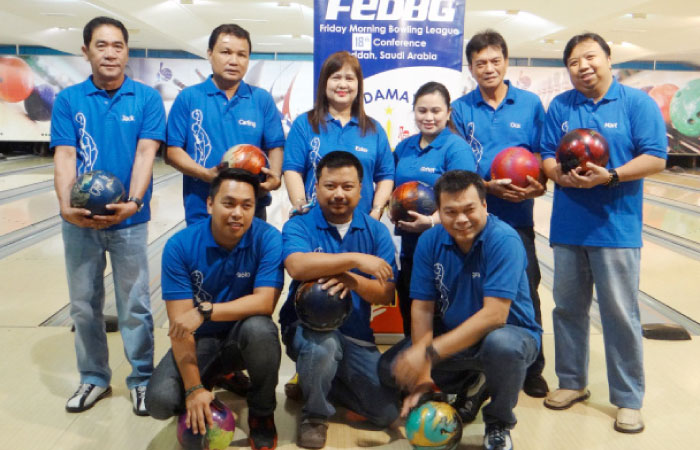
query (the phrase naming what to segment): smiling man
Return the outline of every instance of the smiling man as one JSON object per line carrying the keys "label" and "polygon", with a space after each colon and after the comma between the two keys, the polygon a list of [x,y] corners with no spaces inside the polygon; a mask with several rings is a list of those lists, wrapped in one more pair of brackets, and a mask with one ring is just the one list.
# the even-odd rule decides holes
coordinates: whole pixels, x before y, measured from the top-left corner
{"label": "smiling man", "polygon": [[175,100],[168,116],[167,135],[167,161],[183,173],[183,193],[186,219],[188,226],[207,217],[206,200],[209,189],[209,184],[220,170],[219,164],[226,150],[238,144],[253,144],[267,153],[270,168],[262,168],[267,180],[260,184],[262,198],[257,203],[256,217],[266,219],[265,207],[270,204],[271,198],[268,193],[281,185],[281,168],[285,138],[278,111],[271,95],[265,90],[247,84],[243,80],[248,68],[252,49],[249,32],[235,24],[223,24],[214,29],[210,36],[207,53],[213,74],[202,83],[184,89]]}
{"label": "smiling man", "polygon": [[[534,360],[540,347],[541,329],[535,320],[526,274],[527,257],[520,238],[513,229],[486,210],[486,188],[482,179],[474,172],[457,170],[444,173],[433,186],[441,223],[423,233],[419,239],[414,257],[410,294],[412,299],[412,334],[382,355],[379,365],[380,378],[385,385],[392,387],[398,385],[410,394],[404,400],[402,415],[406,415],[422,395],[436,387],[447,393],[463,393],[470,373],[475,370],[483,371],[492,400],[483,410],[486,431],[483,444],[486,450],[509,450],[513,448],[509,431],[517,423],[513,412],[528,367]],[[436,309],[443,312],[440,318],[435,317]]]}
{"label": "smiling man", "polygon": [[259,187],[257,176],[240,169],[224,169],[212,181],[207,206],[211,217],[179,232],[168,241],[163,252],[162,267],[162,291],[170,323],[169,334],[172,346],[153,373],[146,398],[146,405],[153,418],[163,420],[187,411],[189,427],[196,433],[206,433],[206,424],[212,424],[210,404],[214,397],[211,390],[216,379],[222,374],[237,370],[247,369],[251,379],[251,388],[247,391],[249,435],[249,443],[254,450],[273,450],[278,442],[273,413],[276,406],[275,390],[278,380],[281,352],[277,329],[271,318],[283,283],[283,270],[281,262],[282,241],[276,228],[253,216]]}
{"label": "smiling man", "polygon": [[[130,391],[134,414],[145,415],[144,399],[146,385],[153,369],[153,323],[150,306],[147,243],[147,223],[150,219],[153,161],[160,142],[165,140],[165,114],[161,98],[155,90],[131,79],[124,74],[128,58],[128,33],[122,22],[108,17],[97,17],[88,22],[83,31],[83,54],[91,66],[92,74],[86,81],[63,90],[56,99],[51,120],[51,146],[55,148],[55,189],[59,201],[70,299],[70,313],[75,326],[75,346],[81,385],[65,405],[68,412],[79,412],[89,409],[100,399],[111,393],[108,348],[103,315],[106,254],[110,255],[119,326],[126,356],[133,369],[125,381]],[[88,210],[70,206],[70,193],[77,176],[95,170],[108,171],[117,177],[127,189],[128,201],[108,206],[115,214],[91,216]]]}

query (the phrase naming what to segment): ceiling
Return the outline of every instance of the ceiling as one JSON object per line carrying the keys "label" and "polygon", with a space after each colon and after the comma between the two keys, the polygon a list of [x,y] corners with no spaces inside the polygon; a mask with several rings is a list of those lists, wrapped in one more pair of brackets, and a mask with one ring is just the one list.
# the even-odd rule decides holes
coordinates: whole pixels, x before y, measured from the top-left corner
{"label": "ceiling", "polygon": [[[204,57],[210,32],[218,24],[234,22],[251,31],[254,52],[313,53],[313,0],[277,1],[237,0],[0,0],[0,44],[43,46],[70,53],[80,53],[82,26],[96,15],[107,15],[123,20],[130,33],[130,47],[137,48],[182,50]],[[586,31],[595,31],[611,42],[614,63],[637,60],[682,61],[700,66],[700,0],[560,0],[466,0],[465,37],[485,28],[494,28],[503,34],[508,43],[511,57],[560,58],[566,41],[573,35]]]}

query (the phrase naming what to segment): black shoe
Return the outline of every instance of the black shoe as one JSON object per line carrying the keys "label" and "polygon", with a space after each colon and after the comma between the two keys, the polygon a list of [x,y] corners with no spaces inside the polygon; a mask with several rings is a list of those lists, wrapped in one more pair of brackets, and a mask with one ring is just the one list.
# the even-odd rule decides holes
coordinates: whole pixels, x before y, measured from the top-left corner
{"label": "black shoe", "polygon": [[485,374],[480,374],[476,381],[472,385],[468,387],[467,391],[457,395],[452,405],[455,408],[461,419],[463,424],[466,424],[474,421],[482,405],[490,396],[486,387],[485,378]]}
{"label": "black shoe", "polygon": [[272,413],[271,415],[258,417],[257,416],[249,415],[248,423],[249,425],[249,444],[253,450],[275,450],[277,443],[277,433],[274,421],[274,416]]}
{"label": "black shoe", "polygon": [[535,375],[530,375],[526,377],[523,386],[523,390],[528,396],[536,398],[542,398],[546,397],[547,393],[549,392],[548,385],[546,381],[540,373]]}
{"label": "black shoe", "polygon": [[235,371],[219,377],[215,379],[215,385],[227,390],[242,397],[245,397],[251,385],[249,377],[242,371]]}
{"label": "black shoe", "polygon": [[292,400],[297,401],[303,401],[303,395],[299,381],[299,376],[296,372],[293,377],[285,384],[284,389],[286,397]]}

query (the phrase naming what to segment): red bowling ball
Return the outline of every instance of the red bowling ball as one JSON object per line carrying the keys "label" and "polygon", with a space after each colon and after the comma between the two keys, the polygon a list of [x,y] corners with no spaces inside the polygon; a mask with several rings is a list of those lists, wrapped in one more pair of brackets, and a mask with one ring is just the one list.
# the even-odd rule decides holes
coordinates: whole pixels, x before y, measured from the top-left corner
{"label": "red bowling ball", "polygon": [[561,164],[562,173],[567,173],[571,170],[580,167],[586,171],[588,161],[605,168],[609,159],[609,147],[605,138],[598,132],[592,129],[580,128],[571,131],[562,137],[556,151],[556,161]]}
{"label": "red bowling ball", "polygon": [[29,97],[34,88],[34,75],[30,67],[23,59],[15,57],[0,57],[0,99],[7,102],[14,103],[22,101]]}
{"label": "red bowling ball", "polygon": [[267,158],[264,152],[259,148],[250,144],[239,144],[227,150],[221,161],[222,165],[224,164],[230,168],[238,168],[246,170],[256,175],[260,173],[262,168],[267,166]]}
{"label": "red bowling ball", "polygon": [[491,180],[506,179],[510,179],[512,184],[523,188],[528,186],[529,182],[527,178],[528,175],[534,179],[538,179],[540,171],[539,162],[532,152],[522,147],[510,147],[499,152],[492,162],[491,169]]}
{"label": "red bowling ball", "polygon": [[679,89],[679,87],[673,84],[667,83],[653,87],[648,93],[654,100],[660,108],[664,120],[668,125],[671,121],[669,111],[671,101],[674,95]]}

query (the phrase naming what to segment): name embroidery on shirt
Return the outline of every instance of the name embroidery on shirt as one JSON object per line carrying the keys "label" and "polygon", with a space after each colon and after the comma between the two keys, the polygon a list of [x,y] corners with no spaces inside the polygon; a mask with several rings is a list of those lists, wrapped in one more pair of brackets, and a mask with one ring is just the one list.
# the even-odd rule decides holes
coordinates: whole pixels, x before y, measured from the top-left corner
{"label": "name embroidery on shirt", "polygon": [[510,127],[513,128],[517,129],[521,129],[521,124],[519,123],[514,122],[510,122]]}
{"label": "name embroidery on shirt", "polygon": [[249,126],[253,128],[256,128],[256,122],[249,120],[239,119],[238,124],[241,125],[245,126]]}
{"label": "name embroidery on shirt", "polygon": [[355,146],[355,151],[367,153],[368,151],[368,149],[360,146]]}
{"label": "name embroidery on shirt", "polygon": [[420,168],[420,171],[423,172],[431,173],[435,173],[436,169],[435,168],[427,167],[424,166]]}
{"label": "name embroidery on shirt", "polygon": [[134,116],[132,115],[122,115],[121,120],[123,122],[134,122],[135,120]]}
{"label": "name embroidery on shirt", "polygon": [[472,272],[472,277],[473,279],[477,278],[481,278],[481,274],[478,272]]}
{"label": "name embroidery on shirt", "polygon": [[604,127],[607,128],[614,128],[616,129],[618,125],[618,123],[614,123],[606,122],[605,124],[604,122]]}
{"label": "name embroidery on shirt", "polygon": [[250,272],[237,272],[236,275],[237,278],[250,278],[251,274]]}

